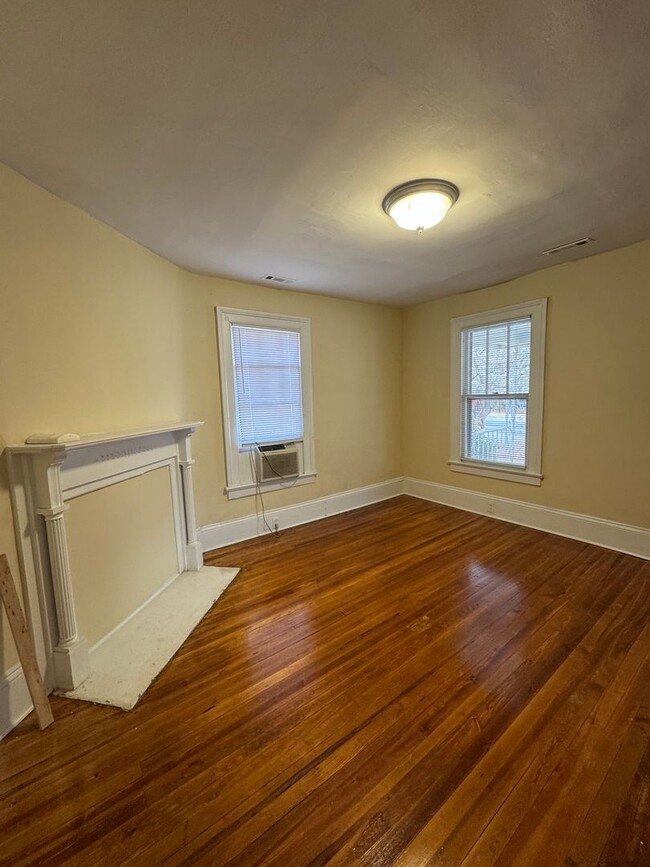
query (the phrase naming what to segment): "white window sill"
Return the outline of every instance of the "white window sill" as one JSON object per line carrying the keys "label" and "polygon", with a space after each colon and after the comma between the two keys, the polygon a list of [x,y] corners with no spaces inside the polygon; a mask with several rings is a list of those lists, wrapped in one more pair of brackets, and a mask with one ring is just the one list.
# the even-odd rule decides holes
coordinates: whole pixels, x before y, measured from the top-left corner
{"label": "white window sill", "polygon": [[531,485],[541,486],[543,475],[522,469],[501,467],[502,466],[492,466],[476,463],[470,463],[463,461],[448,461],[450,468],[453,472],[458,472]]}
{"label": "white window sill", "polygon": [[226,497],[230,500],[237,499],[249,496],[254,496],[259,490],[262,494],[272,491],[291,488],[315,482],[316,477],[316,473],[312,473],[299,476],[294,479],[282,479],[260,482],[259,486],[253,483],[225,488]]}

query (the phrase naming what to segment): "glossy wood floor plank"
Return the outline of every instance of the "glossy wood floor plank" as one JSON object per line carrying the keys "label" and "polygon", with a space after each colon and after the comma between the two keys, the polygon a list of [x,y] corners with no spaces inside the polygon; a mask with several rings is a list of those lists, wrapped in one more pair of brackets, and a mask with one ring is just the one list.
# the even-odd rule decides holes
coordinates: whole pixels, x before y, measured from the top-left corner
{"label": "glossy wood floor plank", "polygon": [[650,786],[649,660],[650,565],[625,555],[401,496],[388,502],[215,552],[207,562],[242,566],[242,572],[130,714],[55,698],[55,724],[41,734],[29,718],[0,745],[0,864],[25,864],[388,865],[610,865],[647,863]]}

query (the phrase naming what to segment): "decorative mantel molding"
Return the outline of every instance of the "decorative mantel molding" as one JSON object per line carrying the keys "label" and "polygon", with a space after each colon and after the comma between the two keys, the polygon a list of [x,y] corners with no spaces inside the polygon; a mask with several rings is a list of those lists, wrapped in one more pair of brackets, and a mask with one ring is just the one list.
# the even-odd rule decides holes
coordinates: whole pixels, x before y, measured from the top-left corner
{"label": "decorative mantel molding", "polygon": [[143,429],[86,436],[61,442],[20,444],[6,447],[20,564],[25,590],[25,603],[34,634],[38,659],[48,688],[70,690],[82,683],[89,673],[88,646],[78,632],[65,526],[65,513],[71,499],[162,467],[169,468],[178,572],[199,570],[203,563],[201,548],[197,535],[194,509],[190,437],[203,422],[191,422]]}

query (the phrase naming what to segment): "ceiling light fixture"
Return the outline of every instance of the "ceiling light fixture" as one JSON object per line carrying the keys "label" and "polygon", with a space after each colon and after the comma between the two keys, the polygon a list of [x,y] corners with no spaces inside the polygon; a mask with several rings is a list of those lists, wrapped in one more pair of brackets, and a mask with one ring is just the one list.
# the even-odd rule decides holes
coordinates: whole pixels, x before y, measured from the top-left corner
{"label": "ceiling light fixture", "polygon": [[436,179],[422,179],[407,182],[396,187],[385,196],[382,206],[387,215],[400,227],[407,230],[421,232],[440,223],[459,196],[459,190],[455,185],[447,181]]}

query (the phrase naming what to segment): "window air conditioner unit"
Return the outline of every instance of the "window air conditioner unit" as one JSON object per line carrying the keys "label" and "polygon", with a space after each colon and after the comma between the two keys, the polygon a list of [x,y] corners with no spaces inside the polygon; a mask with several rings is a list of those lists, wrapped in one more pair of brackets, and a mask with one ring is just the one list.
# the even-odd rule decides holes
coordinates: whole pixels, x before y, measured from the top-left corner
{"label": "window air conditioner unit", "polygon": [[298,451],[293,444],[289,447],[285,444],[278,446],[258,447],[255,454],[256,470],[256,477],[258,482],[262,482],[294,478],[299,475],[299,464]]}

